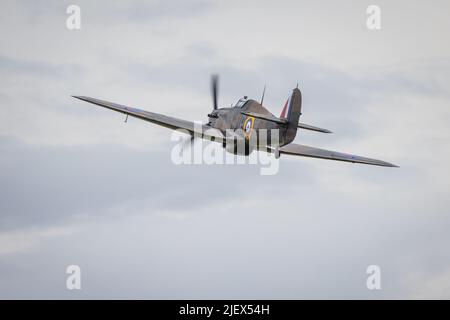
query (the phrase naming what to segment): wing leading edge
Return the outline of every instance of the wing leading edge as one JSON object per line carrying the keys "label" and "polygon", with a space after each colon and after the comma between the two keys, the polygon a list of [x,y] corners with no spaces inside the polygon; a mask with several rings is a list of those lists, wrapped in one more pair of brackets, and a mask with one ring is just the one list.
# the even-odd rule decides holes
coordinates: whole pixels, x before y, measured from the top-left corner
{"label": "wing leading edge", "polygon": [[224,137],[221,131],[203,124],[197,124],[194,122],[181,119],[164,115],[122,105],[98,99],[82,96],[71,96],[77,99],[91,103],[96,105],[134,117],[174,130],[181,129],[188,131],[194,135],[220,142]]}
{"label": "wing leading edge", "polygon": [[395,165],[381,160],[380,160],[363,157],[339,152],[322,149],[298,144],[291,143],[291,144],[286,145],[279,148],[279,154],[285,154],[301,156],[317,158],[340,161],[344,161],[348,162],[357,163],[380,166],[391,167],[399,167]]}

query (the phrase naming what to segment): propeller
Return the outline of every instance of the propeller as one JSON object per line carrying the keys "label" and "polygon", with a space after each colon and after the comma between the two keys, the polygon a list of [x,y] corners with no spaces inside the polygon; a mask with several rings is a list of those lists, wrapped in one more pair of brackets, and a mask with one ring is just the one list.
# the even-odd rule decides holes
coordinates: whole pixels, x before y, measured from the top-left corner
{"label": "propeller", "polygon": [[217,74],[216,75],[212,75],[211,80],[211,91],[213,103],[213,107],[215,111],[216,110],[218,109],[218,86],[219,78]]}
{"label": "propeller", "polygon": [[211,76],[211,92],[213,103],[213,112],[212,112],[206,116],[210,117],[208,118],[218,118],[218,116],[216,112],[214,112],[214,111],[218,109],[218,86],[219,78],[217,74]]}

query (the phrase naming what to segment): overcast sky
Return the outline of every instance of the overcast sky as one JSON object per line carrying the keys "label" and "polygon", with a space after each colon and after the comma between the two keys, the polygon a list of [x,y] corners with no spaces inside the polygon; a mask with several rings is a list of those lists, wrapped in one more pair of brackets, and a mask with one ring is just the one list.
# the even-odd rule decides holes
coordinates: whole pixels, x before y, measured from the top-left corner
{"label": "overcast sky", "polygon": [[[271,299],[330,298],[450,298],[450,165],[450,57],[448,1],[209,1],[14,1],[2,1],[0,8],[0,101],[0,298],[266,298]],[[204,120],[211,109],[209,78],[212,73],[221,73],[219,105],[228,106],[244,95],[258,99],[267,83],[265,105],[277,116],[293,87],[298,83],[303,95],[302,121],[332,130],[332,135],[299,131],[295,142],[386,160],[401,168],[385,168],[296,157],[282,156],[278,175],[261,177],[259,165],[174,165],[171,161],[171,131],[130,117],[125,125],[123,115],[73,99],[69,95],[86,95],[191,120]],[[80,265],[82,273],[82,290],[66,290],[67,265]],[[366,9],[371,3],[381,7],[381,30],[366,29]],[[381,290],[366,289],[366,267],[375,264],[381,267]],[[70,30],[66,28],[67,8],[72,3],[81,7],[81,30]]]}

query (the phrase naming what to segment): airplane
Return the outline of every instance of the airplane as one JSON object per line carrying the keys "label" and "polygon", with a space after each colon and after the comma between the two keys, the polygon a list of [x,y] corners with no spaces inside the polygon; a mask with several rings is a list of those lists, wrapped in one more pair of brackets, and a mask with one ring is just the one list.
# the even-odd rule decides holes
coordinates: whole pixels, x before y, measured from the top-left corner
{"label": "airplane", "polygon": [[[260,102],[244,96],[234,106],[223,108],[218,108],[218,75],[213,75],[211,79],[211,90],[213,105],[213,110],[208,115],[209,121],[203,125],[190,121],[97,99],[84,96],[71,96],[73,97],[126,115],[125,123],[130,116],[156,124],[170,129],[177,130],[181,129],[190,134],[191,139],[200,138],[221,143],[227,152],[247,156],[254,150],[273,153],[277,159],[283,154],[349,162],[388,167],[399,167],[393,164],[380,160],[349,154],[293,143],[298,129],[310,130],[323,133],[331,133],[331,131],[299,122],[302,112],[302,94],[298,87],[293,89],[282,110],[281,114],[278,118],[263,106],[265,87]],[[278,135],[277,139],[273,139],[270,132],[276,132]],[[243,144],[245,148],[238,148],[239,143]],[[260,132],[264,138],[260,140]]]}

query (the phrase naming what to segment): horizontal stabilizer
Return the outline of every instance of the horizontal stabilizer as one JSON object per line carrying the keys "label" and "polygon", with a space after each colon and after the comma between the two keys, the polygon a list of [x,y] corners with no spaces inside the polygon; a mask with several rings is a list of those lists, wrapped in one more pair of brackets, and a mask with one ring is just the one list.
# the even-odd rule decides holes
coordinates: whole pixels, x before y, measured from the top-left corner
{"label": "horizontal stabilizer", "polygon": [[242,112],[242,114],[252,117],[268,121],[274,122],[280,124],[287,124],[287,120],[285,119],[280,119],[272,115],[268,115],[252,112]]}
{"label": "horizontal stabilizer", "polygon": [[299,128],[307,130],[315,131],[325,133],[332,133],[332,131],[325,129],[317,127],[302,123],[298,123],[298,128]]}

